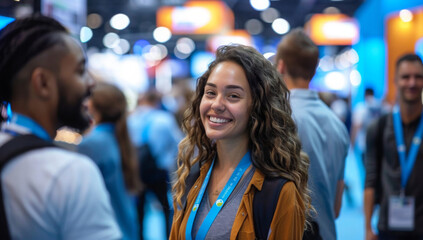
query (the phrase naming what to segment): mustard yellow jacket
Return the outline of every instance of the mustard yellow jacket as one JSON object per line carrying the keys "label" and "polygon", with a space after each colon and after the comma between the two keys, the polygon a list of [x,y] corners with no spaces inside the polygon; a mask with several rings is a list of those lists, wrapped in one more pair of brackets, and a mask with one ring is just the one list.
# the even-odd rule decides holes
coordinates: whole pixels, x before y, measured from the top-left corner
{"label": "mustard yellow jacket", "polygon": [[[268,240],[301,240],[303,235],[305,219],[305,209],[304,204],[293,182],[287,182],[282,188],[273,218],[270,227]],[[261,190],[265,175],[258,170],[256,170],[243,196],[232,227],[230,238],[232,240],[237,239],[244,240],[255,239],[253,212],[253,203],[254,193]],[[194,184],[187,196],[187,200],[185,210],[181,210],[175,211],[170,237],[170,240],[180,240],[185,239],[185,231],[190,211],[192,208],[211,163],[210,161],[201,168],[199,177]],[[174,202],[174,209],[177,209]]]}

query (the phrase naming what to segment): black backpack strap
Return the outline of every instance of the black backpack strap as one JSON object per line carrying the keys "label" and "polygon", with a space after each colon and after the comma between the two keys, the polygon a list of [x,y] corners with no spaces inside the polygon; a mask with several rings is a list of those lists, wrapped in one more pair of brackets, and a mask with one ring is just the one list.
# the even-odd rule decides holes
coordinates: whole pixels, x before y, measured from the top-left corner
{"label": "black backpack strap", "polygon": [[[0,174],[5,165],[12,159],[17,156],[26,152],[32,150],[45,147],[51,147],[55,146],[54,144],[41,139],[33,135],[27,134],[29,135],[20,135],[13,138],[9,141],[4,144],[0,147]],[[11,239],[10,232],[8,226],[3,198],[3,191],[2,182],[0,176],[0,239],[6,240]]]}
{"label": "black backpack strap", "polygon": [[157,164],[157,159],[152,153],[150,146],[148,144],[144,144],[136,148],[139,161],[139,173],[141,181],[148,186],[159,184],[166,182],[167,183],[169,179],[168,176],[168,171],[160,168]]}
{"label": "black backpack strap", "polygon": [[184,194],[181,199],[182,203],[182,208],[185,209],[186,205],[187,196],[192,187],[200,175],[200,167],[198,162],[192,166],[190,172],[185,181],[186,186]]}
{"label": "black backpack strap", "polygon": [[279,197],[281,191],[284,185],[288,180],[284,178],[265,178],[263,184],[261,191],[257,191],[254,196],[253,203],[253,207],[254,229],[256,234],[256,239],[262,240],[267,239],[270,227]]}

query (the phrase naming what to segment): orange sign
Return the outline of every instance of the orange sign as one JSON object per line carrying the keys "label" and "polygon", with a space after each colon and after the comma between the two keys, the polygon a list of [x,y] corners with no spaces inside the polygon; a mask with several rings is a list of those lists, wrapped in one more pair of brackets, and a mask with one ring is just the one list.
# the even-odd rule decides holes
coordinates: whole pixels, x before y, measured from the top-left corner
{"label": "orange sign", "polygon": [[223,33],[232,30],[234,27],[234,16],[232,11],[221,1],[188,1],[183,7],[161,7],[157,13],[157,27],[167,27],[174,34],[212,34]]}
{"label": "orange sign", "polygon": [[358,41],[359,37],[359,29],[357,21],[353,18],[351,18],[343,14],[314,14],[311,18],[309,22],[307,23],[306,28],[309,33],[312,40],[318,45],[352,45]]}

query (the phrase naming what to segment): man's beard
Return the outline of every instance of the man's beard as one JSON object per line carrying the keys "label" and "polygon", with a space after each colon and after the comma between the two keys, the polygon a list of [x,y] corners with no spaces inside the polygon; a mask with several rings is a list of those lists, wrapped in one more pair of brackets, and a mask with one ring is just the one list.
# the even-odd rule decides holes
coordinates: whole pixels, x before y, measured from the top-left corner
{"label": "man's beard", "polygon": [[82,132],[87,129],[90,125],[90,118],[87,111],[83,107],[83,102],[86,97],[90,95],[89,89],[83,96],[81,96],[72,103],[66,98],[66,91],[63,90],[63,88],[59,88],[59,94],[58,115],[58,119],[59,127],[66,126],[71,128],[79,132]]}

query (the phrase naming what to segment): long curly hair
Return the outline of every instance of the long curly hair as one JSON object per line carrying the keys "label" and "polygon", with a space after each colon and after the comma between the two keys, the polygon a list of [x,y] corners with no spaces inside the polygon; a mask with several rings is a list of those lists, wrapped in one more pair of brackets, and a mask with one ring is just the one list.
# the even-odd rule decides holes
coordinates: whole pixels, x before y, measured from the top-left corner
{"label": "long curly hair", "polygon": [[200,166],[213,159],[216,154],[216,146],[206,135],[204,127],[201,120],[199,107],[204,93],[204,88],[211,73],[220,62],[230,61],[238,64],[243,68],[252,92],[252,105],[247,128],[249,129],[249,140],[248,147],[251,153],[252,164],[265,175],[269,177],[283,177],[294,182],[305,204],[306,208],[310,207],[310,201],[309,191],[307,186],[309,161],[307,156],[301,154],[301,144],[297,134],[296,126],[291,116],[291,110],[289,100],[289,92],[280,75],[271,63],[252,47],[240,45],[229,45],[218,48],[215,60],[209,65],[208,69],[198,80],[196,91],[192,104],[186,111],[183,126],[186,136],[179,145],[177,179],[173,187],[175,202],[178,208],[182,208],[182,197],[186,190],[185,181],[193,165],[199,161]]}

